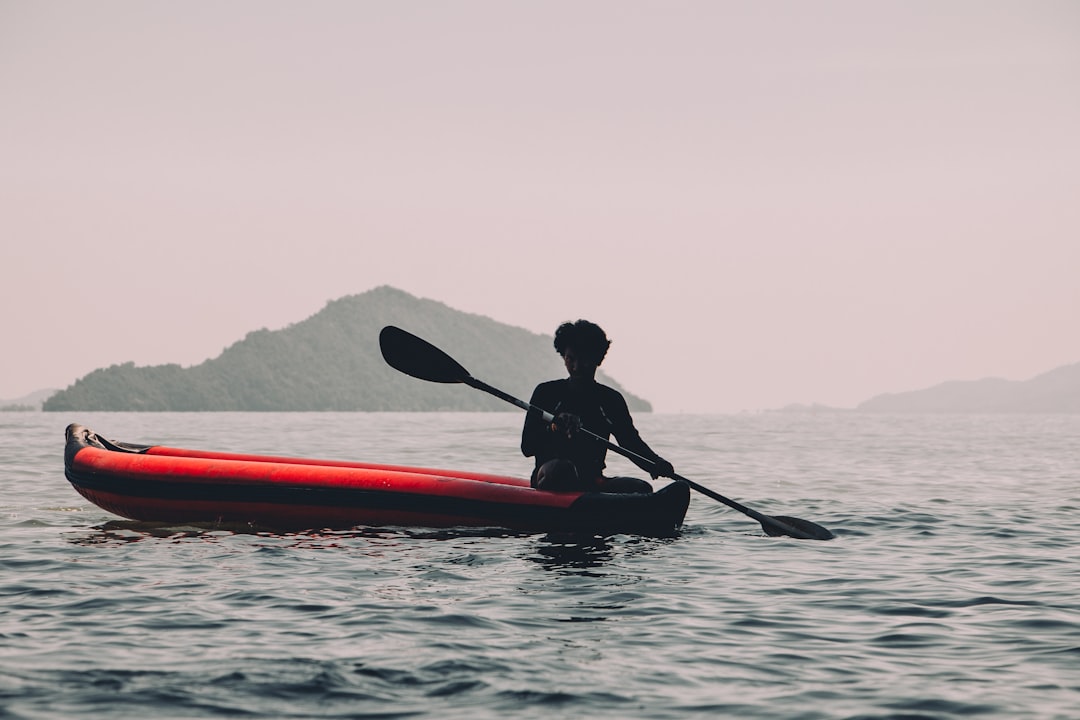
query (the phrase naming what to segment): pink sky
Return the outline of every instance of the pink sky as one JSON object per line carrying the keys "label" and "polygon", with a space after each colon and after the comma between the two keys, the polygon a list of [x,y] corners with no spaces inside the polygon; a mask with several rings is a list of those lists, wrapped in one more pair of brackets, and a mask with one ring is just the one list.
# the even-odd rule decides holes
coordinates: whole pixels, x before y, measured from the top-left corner
{"label": "pink sky", "polygon": [[0,399],[67,385],[93,369],[117,362],[198,364],[258,327],[275,329],[315,314],[328,300],[385,285],[548,334],[563,320],[585,317],[602,324],[615,341],[605,370],[662,412],[728,412],[813,402],[849,407],[875,394],[991,375],[1021,380],[1080,358],[1080,6],[1073,2],[428,2],[0,2]]}

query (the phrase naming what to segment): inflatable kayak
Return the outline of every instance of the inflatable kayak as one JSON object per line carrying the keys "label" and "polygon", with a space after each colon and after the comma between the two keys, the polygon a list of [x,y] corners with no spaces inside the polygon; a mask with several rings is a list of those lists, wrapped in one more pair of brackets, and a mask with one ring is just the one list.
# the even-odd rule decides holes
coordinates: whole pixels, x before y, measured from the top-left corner
{"label": "inflatable kayak", "polygon": [[258,527],[287,530],[387,526],[440,527],[500,527],[514,530],[587,532],[597,534],[627,533],[657,536],[672,535],[681,525],[689,503],[689,487],[677,481],[653,493],[550,492],[532,489],[526,479],[470,472],[377,464],[201,451],[107,440],[81,425],[73,424],[66,429],[65,475],[78,493],[104,510],[137,521],[205,523],[244,523]]}

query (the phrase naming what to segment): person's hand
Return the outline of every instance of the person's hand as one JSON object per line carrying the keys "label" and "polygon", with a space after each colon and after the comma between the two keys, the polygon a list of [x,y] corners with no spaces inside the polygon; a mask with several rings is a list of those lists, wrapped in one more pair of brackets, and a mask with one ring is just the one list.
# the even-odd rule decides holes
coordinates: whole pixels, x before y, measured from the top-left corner
{"label": "person's hand", "polygon": [[675,472],[671,463],[662,458],[658,458],[654,463],[653,468],[650,473],[651,477],[655,480],[661,477],[666,477],[671,478]]}
{"label": "person's hand", "polygon": [[567,438],[573,438],[580,430],[582,426],[580,418],[576,415],[569,413],[561,413],[554,418],[551,427],[551,432],[564,433]]}

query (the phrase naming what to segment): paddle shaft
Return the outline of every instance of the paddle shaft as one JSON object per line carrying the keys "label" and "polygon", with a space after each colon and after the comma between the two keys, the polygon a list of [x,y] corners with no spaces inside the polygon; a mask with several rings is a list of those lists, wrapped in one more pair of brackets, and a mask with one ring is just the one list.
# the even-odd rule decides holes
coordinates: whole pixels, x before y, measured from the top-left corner
{"label": "paddle shaft", "polygon": [[534,411],[542,413],[545,422],[551,422],[555,419],[554,415],[487,384],[469,375],[464,376],[466,377],[461,378],[461,382],[473,388],[481,390],[512,404],[526,411]]}
{"label": "paddle shaft", "polygon": [[[673,472],[671,479],[685,483],[694,490],[722,503],[756,520],[764,526],[769,525],[784,534],[801,539],[814,539],[814,537],[780,520],[763,514],[678,474]],[[469,375],[460,379],[464,384],[488,393],[527,411],[537,412],[541,414],[545,422],[552,422],[556,418],[553,414],[536,406],[512,396]],[[624,448],[585,428],[582,428],[577,432],[605,445],[608,449],[637,463],[643,463],[649,466],[656,466],[652,460]]]}

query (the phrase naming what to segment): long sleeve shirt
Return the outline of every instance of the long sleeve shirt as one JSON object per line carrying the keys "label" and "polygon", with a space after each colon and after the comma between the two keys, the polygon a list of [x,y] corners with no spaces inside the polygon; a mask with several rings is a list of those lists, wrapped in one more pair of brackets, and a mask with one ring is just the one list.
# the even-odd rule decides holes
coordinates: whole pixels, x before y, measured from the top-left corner
{"label": "long sleeve shirt", "polygon": [[[564,379],[542,383],[534,390],[530,403],[553,414],[570,413],[578,416],[582,422],[582,427],[606,440],[613,434],[620,446],[652,461],[662,460],[641,438],[633,422],[625,400],[619,392],[607,386],[595,382],[581,383]],[[560,458],[573,461],[582,480],[590,480],[601,477],[604,468],[607,449],[605,445],[582,433],[570,439],[562,432],[553,432],[540,413],[529,411],[523,426],[521,448],[525,457],[534,457],[537,468],[552,459]],[[636,463],[647,472],[651,466]]]}

